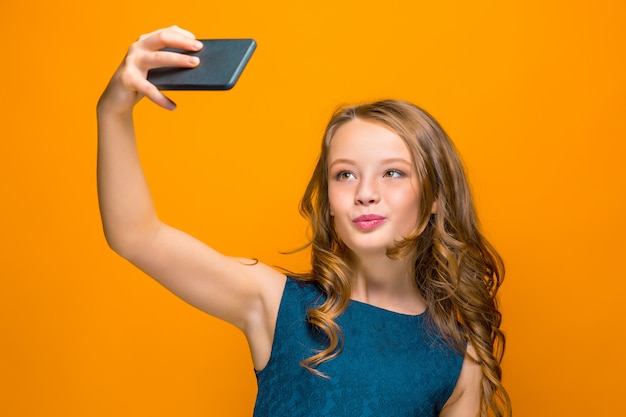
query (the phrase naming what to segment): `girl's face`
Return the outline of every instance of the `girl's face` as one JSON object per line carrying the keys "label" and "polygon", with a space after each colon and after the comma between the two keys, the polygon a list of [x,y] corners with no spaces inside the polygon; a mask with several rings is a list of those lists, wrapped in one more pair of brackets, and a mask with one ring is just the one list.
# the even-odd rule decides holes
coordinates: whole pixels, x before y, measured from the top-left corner
{"label": "girl's face", "polygon": [[408,147],[398,135],[381,124],[366,120],[354,119],[339,127],[330,141],[328,157],[328,192],[331,212],[339,236],[349,249],[357,255],[383,254],[397,242],[410,235],[417,227],[419,207],[419,183]]}

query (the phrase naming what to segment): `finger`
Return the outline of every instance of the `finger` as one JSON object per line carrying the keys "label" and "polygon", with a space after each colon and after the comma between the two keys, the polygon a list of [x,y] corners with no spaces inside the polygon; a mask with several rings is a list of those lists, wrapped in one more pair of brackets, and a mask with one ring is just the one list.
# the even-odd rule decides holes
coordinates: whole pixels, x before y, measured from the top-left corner
{"label": "finger", "polygon": [[138,79],[135,86],[136,91],[143,95],[156,104],[168,110],[176,110],[176,104],[172,100],[167,97],[154,85],[145,79]]}
{"label": "finger", "polygon": [[129,69],[134,67],[145,73],[152,68],[163,67],[170,67],[193,68],[199,64],[199,59],[190,55],[169,51],[163,51],[161,48],[167,46],[195,50],[201,49],[202,43],[189,36],[193,34],[178,28],[169,28],[156,31],[146,35],[142,35],[139,40],[131,46],[126,57],[126,62]]}
{"label": "finger", "polygon": [[191,38],[196,39],[196,36],[191,32],[180,27],[176,25],[174,25],[169,28],[169,29],[173,30]]}
{"label": "finger", "polygon": [[194,35],[192,33],[177,27],[173,27],[171,28],[161,29],[146,35],[142,35],[139,39],[136,44],[141,47],[150,50],[158,50],[167,47],[179,48],[191,51],[196,51],[202,48],[202,43],[196,40]]}
{"label": "finger", "polygon": [[148,37],[159,32],[164,31],[175,31],[188,37],[194,38],[195,40],[195,35],[191,32],[180,27],[176,25],[174,25],[167,28],[162,28],[149,33],[145,34],[139,36],[139,39],[146,37]]}
{"label": "finger", "polygon": [[200,62],[199,57],[174,52],[160,51],[139,55],[135,59],[135,65],[142,70],[147,70],[160,67],[169,67],[192,68],[197,66]]}

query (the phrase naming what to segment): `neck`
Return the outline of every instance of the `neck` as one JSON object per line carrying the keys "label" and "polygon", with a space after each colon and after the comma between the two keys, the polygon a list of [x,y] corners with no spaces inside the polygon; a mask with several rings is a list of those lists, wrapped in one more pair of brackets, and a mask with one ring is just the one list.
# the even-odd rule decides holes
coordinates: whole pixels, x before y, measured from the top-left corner
{"label": "neck", "polygon": [[391,259],[384,255],[370,255],[366,257],[354,257],[354,273],[351,280],[351,298],[355,300],[400,313],[409,314],[420,314],[425,310],[426,304],[417,287],[414,276],[414,268],[412,263],[402,259],[398,260]]}

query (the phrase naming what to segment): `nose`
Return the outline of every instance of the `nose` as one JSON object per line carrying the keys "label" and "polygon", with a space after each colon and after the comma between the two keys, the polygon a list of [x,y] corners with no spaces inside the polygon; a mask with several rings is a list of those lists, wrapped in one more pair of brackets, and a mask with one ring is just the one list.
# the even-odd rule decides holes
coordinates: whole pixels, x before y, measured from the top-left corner
{"label": "nose", "polygon": [[371,179],[367,179],[363,178],[359,183],[355,196],[355,204],[360,205],[365,205],[365,206],[378,203],[380,199],[380,196],[375,181]]}

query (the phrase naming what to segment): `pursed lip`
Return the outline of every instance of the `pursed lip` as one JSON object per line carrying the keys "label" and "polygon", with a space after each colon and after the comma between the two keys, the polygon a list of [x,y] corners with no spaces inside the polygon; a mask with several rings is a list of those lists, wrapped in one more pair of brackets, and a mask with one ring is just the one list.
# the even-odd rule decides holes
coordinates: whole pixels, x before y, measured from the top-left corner
{"label": "pursed lip", "polygon": [[385,217],[380,215],[374,214],[364,214],[366,215],[361,215],[353,219],[353,223],[361,229],[366,230],[371,229],[383,223],[386,219]]}

